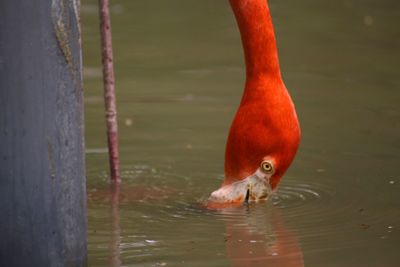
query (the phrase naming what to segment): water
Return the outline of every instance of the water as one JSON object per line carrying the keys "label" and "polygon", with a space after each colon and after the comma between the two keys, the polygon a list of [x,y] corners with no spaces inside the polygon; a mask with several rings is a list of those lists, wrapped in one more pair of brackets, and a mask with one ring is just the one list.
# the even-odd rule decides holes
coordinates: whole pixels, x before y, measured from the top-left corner
{"label": "water", "polygon": [[87,149],[89,260],[90,266],[394,266],[400,265],[398,246],[400,240],[400,105],[400,68],[400,31],[398,27],[398,13],[400,2],[394,0],[368,1],[270,1],[278,41],[283,77],[296,105],[302,128],[302,143],[296,158],[280,185],[278,192],[269,202],[220,212],[204,210],[200,204],[212,191],[218,188],[223,178],[223,159],[225,140],[230,123],[241,96],[244,79],[243,61],[239,34],[227,1],[208,0],[132,1],[113,1],[111,5],[117,82],[123,186],[118,200],[107,182],[108,172],[104,123],[97,12],[97,1],[83,0],[82,7],[86,109],[86,141]]}

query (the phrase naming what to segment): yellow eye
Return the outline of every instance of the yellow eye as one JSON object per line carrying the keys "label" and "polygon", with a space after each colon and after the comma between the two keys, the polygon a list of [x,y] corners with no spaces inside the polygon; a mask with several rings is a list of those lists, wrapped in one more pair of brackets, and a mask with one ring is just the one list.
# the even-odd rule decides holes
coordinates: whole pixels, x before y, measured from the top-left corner
{"label": "yellow eye", "polygon": [[261,164],[261,168],[263,171],[264,172],[268,174],[270,174],[274,171],[272,163],[268,161],[263,161]]}

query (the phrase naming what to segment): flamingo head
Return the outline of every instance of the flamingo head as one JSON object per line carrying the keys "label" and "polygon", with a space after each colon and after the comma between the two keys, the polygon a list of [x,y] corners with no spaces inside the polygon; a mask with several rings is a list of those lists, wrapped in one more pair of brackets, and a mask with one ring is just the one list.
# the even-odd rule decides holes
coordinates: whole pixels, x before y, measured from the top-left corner
{"label": "flamingo head", "polygon": [[[298,148],[300,140],[300,129],[295,109],[290,97],[286,90],[277,90],[283,93],[276,93],[271,101],[266,102],[265,97],[258,97],[259,101],[255,101],[254,98],[244,98],[232,124],[228,138],[226,149],[225,162],[225,178],[221,188],[213,192],[209,198],[209,202],[222,204],[222,205],[264,200],[268,198],[276,188],[282,177],[289,167],[294,158]],[[264,104],[268,103],[268,109]]]}
{"label": "flamingo head", "polygon": [[254,173],[240,180],[234,181],[231,183],[224,184],[221,188],[213,192],[209,198],[209,202],[213,204],[214,206],[219,204],[223,206],[240,204],[244,202],[249,202],[263,200],[267,199],[272,193],[272,188],[270,182],[275,171],[273,161],[272,159],[267,159],[262,161],[260,167],[258,167]]}

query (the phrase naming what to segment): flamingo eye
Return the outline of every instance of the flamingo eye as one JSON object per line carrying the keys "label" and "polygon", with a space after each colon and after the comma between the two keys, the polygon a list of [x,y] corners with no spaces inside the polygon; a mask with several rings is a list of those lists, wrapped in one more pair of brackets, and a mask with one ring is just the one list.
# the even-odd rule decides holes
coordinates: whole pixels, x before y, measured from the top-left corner
{"label": "flamingo eye", "polygon": [[263,161],[261,164],[261,168],[264,173],[268,174],[272,174],[274,170],[272,163],[268,161]]}

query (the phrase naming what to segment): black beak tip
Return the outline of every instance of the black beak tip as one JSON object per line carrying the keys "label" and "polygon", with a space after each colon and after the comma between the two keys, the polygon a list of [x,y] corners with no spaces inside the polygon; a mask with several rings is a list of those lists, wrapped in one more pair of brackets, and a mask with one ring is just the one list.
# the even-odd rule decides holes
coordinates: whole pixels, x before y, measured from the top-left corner
{"label": "black beak tip", "polygon": [[248,188],[246,194],[245,198],[244,203],[248,203],[249,201],[249,195],[250,193]]}

